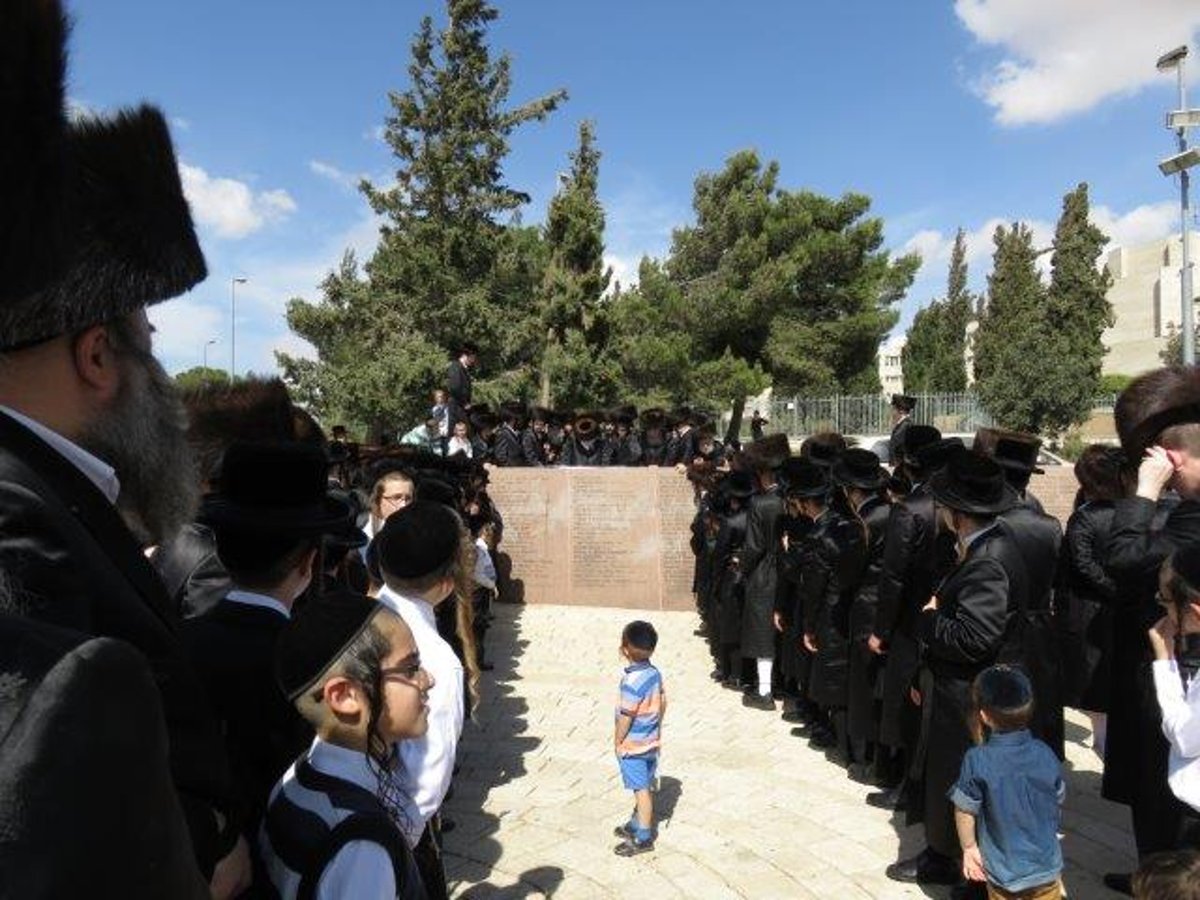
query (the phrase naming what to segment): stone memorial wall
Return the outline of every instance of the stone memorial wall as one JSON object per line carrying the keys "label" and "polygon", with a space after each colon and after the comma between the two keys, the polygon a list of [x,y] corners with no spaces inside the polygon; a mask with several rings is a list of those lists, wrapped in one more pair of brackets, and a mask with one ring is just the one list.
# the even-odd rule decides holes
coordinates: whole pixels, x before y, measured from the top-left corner
{"label": "stone memorial wall", "polygon": [[500,548],[502,581],[507,581],[509,598],[518,602],[681,610],[694,608],[691,592],[693,557],[689,545],[690,527],[695,511],[692,486],[684,476],[672,470],[649,468],[510,468],[492,470],[489,490],[504,520],[504,536]]}

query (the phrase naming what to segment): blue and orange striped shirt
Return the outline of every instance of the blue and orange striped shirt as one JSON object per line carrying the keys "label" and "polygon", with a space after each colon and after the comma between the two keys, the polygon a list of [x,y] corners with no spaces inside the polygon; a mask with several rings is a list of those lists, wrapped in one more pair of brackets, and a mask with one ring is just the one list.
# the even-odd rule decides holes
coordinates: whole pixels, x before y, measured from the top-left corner
{"label": "blue and orange striped shirt", "polygon": [[640,755],[655,751],[661,746],[661,719],[664,697],[662,677],[658,669],[647,660],[626,667],[621,681],[618,714],[631,717],[633,721],[628,733],[618,746],[617,751],[621,756]]}

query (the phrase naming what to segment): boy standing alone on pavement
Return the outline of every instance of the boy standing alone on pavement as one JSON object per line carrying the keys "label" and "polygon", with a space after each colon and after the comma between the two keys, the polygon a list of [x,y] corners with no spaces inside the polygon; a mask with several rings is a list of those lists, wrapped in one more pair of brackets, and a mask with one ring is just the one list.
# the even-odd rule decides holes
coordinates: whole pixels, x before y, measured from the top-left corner
{"label": "boy standing alone on pavement", "polygon": [[629,623],[622,632],[621,654],[629,662],[621,681],[615,728],[614,744],[624,787],[634,792],[635,809],[630,821],[615,828],[615,834],[624,840],[613,849],[617,855],[628,857],[651,851],[654,846],[652,786],[656,773],[661,743],[661,724],[666,705],[661,673],[650,661],[657,643],[657,633],[650,623],[638,620]]}

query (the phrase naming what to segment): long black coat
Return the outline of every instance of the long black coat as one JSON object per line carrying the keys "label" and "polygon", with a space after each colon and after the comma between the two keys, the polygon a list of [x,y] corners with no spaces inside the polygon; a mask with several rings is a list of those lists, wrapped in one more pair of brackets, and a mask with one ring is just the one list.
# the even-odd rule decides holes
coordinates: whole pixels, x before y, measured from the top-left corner
{"label": "long black coat", "polygon": [[10,417],[0,414],[0,568],[10,577],[26,616],[93,636],[118,638],[129,643],[146,657],[160,692],[169,740],[171,774],[188,822],[196,858],[206,878],[221,854],[213,810],[228,811],[230,799],[228,766],[216,722],[178,633],[180,620],[161,581],[115,508],[75,466]]}
{"label": "long black coat", "polygon": [[976,539],[959,565],[951,572],[937,591],[938,609],[921,614],[920,625],[923,703],[920,748],[914,762],[923,790],[922,810],[927,840],[932,849],[952,857],[958,854],[958,844],[948,790],[958,778],[962,760],[971,743],[968,721],[971,683],[978,673],[999,660],[1016,610],[1029,606],[1028,584],[1022,555],[1010,536],[998,525]]}
{"label": "long black coat", "polygon": [[745,540],[747,523],[746,509],[740,509],[722,517],[713,550],[714,612],[711,623],[715,632],[715,642],[719,645],[735,645],[739,643],[744,589],[743,580],[737,562]]}
{"label": "long black coat", "polygon": [[607,441],[602,437],[597,437],[593,442],[591,447],[585,447],[577,437],[573,436],[564,443],[560,464],[566,466],[601,466],[605,464]]}
{"label": "long black coat", "polygon": [[524,461],[524,465],[532,467],[542,467],[546,465],[546,446],[547,436],[540,435],[531,428],[526,428],[521,435],[521,450]]}
{"label": "long black coat", "polygon": [[623,466],[636,466],[642,464],[642,447],[636,434],[630,433],[623,438],[615,436],[608,441],[606,451],[607,449],[606,465]]}
{"label": "long black coat", "polygon": [[1155,599],[1158,571],[1163,561],[1179,547],[1200,540],[1200,502],[1185,499],[1161,518],[1154,503],[1138,497],[1116,501],[1106,567],[1118,585],[1114,625],[1112,680],[1102,795],[1107,799],[1128,804],[1134,808],[1134,831],[1139,854],[1169,849],[1177,829],[1173,817],[1177,808],[1166,782],[1168,746],[1161,732],[1161,714],[1154,690],[1146,631],[1162,614]]}
{"label": "long black coat", "polygon": [[778,584],[778,559],[781,546],[780,522],[785,506],[777,486],[766,492],[756,495],[750,499],[747,517],[746,535],[741,557],[741,566],[745,582],[744,604],[740,644],[744,657],[775,658],[775,631],[773,622]]}
{"label": "long black coat", "polygon": [[1064,704],[1075,708],[1106,713],[1109,707],[1114,616],[1117,599],[1116,584],[1105,568],[1115,508],[1111,501],[1086,502],[1074,511],[1068,522],[1058,572],[1055,609],[1063,666]]}
{"label": "long black coat", "polygon": [[890,504],[882,497],[873,496],[857,511],[867,530],[866,560],[850,612],[849,690],[847,727],[850,737],[857,740],[873,741],[877,738],[879,705],[876,694],[877,682],[882,672],[884,657],[871,653],[866,641],[875,630],[875,618],[888,522],[890,518]]}
{"label": "long black coat", "polygon": [[208,527],[198,523],[191,523],[183,528],[175,537],[158,548],[152,559],[152,563],[164,581],[174,607],[185,619],[201,615],[216,606],[228,593],[232,586],[228,573],[217,555],[215,537]]}
{"label": "long black coat", "polygon": [[666,465],[668,445],[665,441],[654,443],[649,441],[643,433],[639,442],[641,449],[641,461],[642,465],[659,467]]}
{"label": "long black coat", "polygon": [[798,612],[804,623],[804,631],[814,637],[816,648],[812,662],[809,696],[815,703],[828,708],[845,708],[848,702],[848,675],[850,644],[850,611],[862,574],[866,558],[866,538],[861,523],[830,508],[817,519],[808,540],[812,549],[799,593],[801,607]]}
{"label": "long black coat", "polygon": [[700,455],[698,449],[698,436],[695,428],[689,428],[682,436],[677,432],[673,433],[667,442],[663,465],[672,466],[679,464],[690,465],[696,457]]}
{"label": "long black coat", "polygon": [[91,638],[16,615],[0,613],[0,672],[8,686],[0,695],[0,871],[0,897],[13,900],[38,897],[209,898],[209,889],[197,866],[189,834],[168,767],[167,733],[158,689],[144,657],[126,643],[109,638]]}
{"label": "long black coat", "polygon": [[1060,759],[1065,758],[1061,663],[1056,631],[1051,617],[1052,593],[1062,534],[1058,520],[1025,507],[1017,507],[1000,517],[1000,528],[1016,547],[1023,561],[1027,581],[1026,606],[1014,609],[1013,629],[1007,637],[1000,661],[1020,664],[1029,675],[1034,693],[1034,711],[1030,726],[1033,735],[1046,743]]}
{"label": "long black coat", "polygon": [[812,519],[804,516],[794,517],[786,514],[781,518],[780,531],[787,541],[786,549],[781,549],[779,557],[776,611],[782,620],[783,629],[780,641],[781,654],[778,663],[780,675],[787,682],[792,682],[802,693],[806,693],[811,680],[812,655],[803,644],[804,625],[802,595],[805,589],[805,580],[822,579],[826,577],[825,568],[814,563],[812,557],[815,551],[815,543],[810,539],[816,527]]}
{"label": "long black coat", "polygon": [[898,451],[902,448],[907,430],[912,426],[911,416],[905,415],[893,428],[888,442],[889,452],[889,462],[894,465],[898,462]]}
{"label": "long black coat", "polygon": [[278,635],[288,620],[278,612],[223,599],[207,614],[184,622],[183,635],[211,703],[221,722],[236,788],[246,814],[245,819],[253,836],[273,785],[312,740],[313,730],[277,688],[274,672],[274,656]]}
{"label": "long black coat", "polygon": [[492,460],[497,466],[506,467],[520,467],[526,464],[520,436],[514,428],[507,424],[502,424],[495,433],[492,449]]}
{"label": "long black coat", "polygon": [[937,583],[954,565],[955,556],[953,535],[939,533],[933,498],[927,485],[919,485],[904,499],[890,508],[876,609],[875,633],[886,644],[887,656],[883,676],[879,741],[895,748],[909,747],[916,738],[917,721],[907,693],[918,669],[918,648],[916,630],[920,610],[929,600]]}
{"label": "long black coat", "polygon": [[455,422],[467,420],[467,412],[470,408],[472,403],[472,380],[469,369],[461,363],[460,359],[454,359],[449,362],[447,373],[447,392],[449,396],[449,410],[448,433],[452,434]]}

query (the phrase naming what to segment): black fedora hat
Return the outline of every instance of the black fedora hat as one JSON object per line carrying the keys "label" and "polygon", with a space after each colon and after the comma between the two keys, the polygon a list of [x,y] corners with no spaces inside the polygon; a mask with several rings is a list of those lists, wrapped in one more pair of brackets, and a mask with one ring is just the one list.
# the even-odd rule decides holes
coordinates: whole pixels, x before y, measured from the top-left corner
{"label": "black fedora hat", "polygon": [[830,469],[847,449],[847,442],[841,434],[834,432],[824,432],[811,436],[805,440],[801,448],[801,455],[810,460],[817,465]]}
{"label": "black fedora hat", "polygon": [[966,451],[965,445],[961,439],[956,437],[938,439],[923,446],[913,455],[906,455],[906,463],[912,471],[926,477],[946,465],[951,457]]}
{"label": "black fedora hat", "polygon": [[942,436],[940,430],[933,426],[921,424],[910,425],[904,434],[900,448],[892,448],[894,452],[898,449],[905,461],[915,462],[917,455],[923,447],[941,440]]}
{"label": "black fedora hat", "polygon": [[832,487],[829,468],[819,465],[809,458],[797,457],[794,464],[788,466],[788,477],[783,491],[787,497],[798,498],[820,497],[826,495]]}
{"label": "black fedora hat", "polygon": [[915,409],[917,398],[913,396],[900,393],[891,394],[890,404],[892,407],[902,412],[908,413]]}
{"label": "black fedora hat", "polygon": [[779,433],[766,436],[747,445],[744,451],[745,458],[753,468],[761,470],[772,470],[777,469],[790,457],[790,446],[786,434]]}
{"label": "black fedora hat", "polygon": [[1031,440],[1015,439],[1004,437],[997,441],[993,457],[998,464],[1007,469],[1026,473],[1043,474],[1044,470],[1037,465],[1041,441],[1035,438]]}
{"label": "black fedora hat", "polygon": [[833,466],[832,477],[837,484],[870,491],[879,489],[886,485],[889,475],[882,467],[876,454],[863,448],[848,448]]}
{"label": "black fedora hat", "polygon": [[730,497],[745,499],[754,494],[754,484],[753,479],[749,472],[741,471],[733,471],[722,480],[721,484],[723,488]]}
{"label": "black fedora hat", "polygon": [[666,426],[667,418],[665,410],[659,407],[653,407],[642,411],[640,417],[640,421],[642,428],[647,430],[658,429],[662,429]]}
{"label": "black fedora hat", "polygon": [[529,417],[530,422],[541,422],[546,424],[550,424],[554,421],[555,415],[553,411],[544,407],[534,405],[531,407]]}
{"label": "black fedora hat", "polygon": [[993,460],[975,453],[963,451],[953,454],[944,468],[931,478],[931,490],[936,501],[943,506],[971,515],[984,516],[995,516],[1008,510],[1017,504],[1019,499],[1015,491],[1007,482],[1002,468]]}
{"label": "black fedora hat", "polygon": [[226,528],[273,534],[303,536],[340,532],[352,519],[353,511],[348,501],[329,494],[326,455],[318,448],[308,444],[235,442],[227,449],[222,463],[218,491],[205,499],[201,518],[215,529]]}
{"label": "black fedora hat", "polygon": [[476,431],[495,429],[499,424],[499,420],[496,415],[485,409],[486,410],[473,410],[469,417],[471,426]]}

